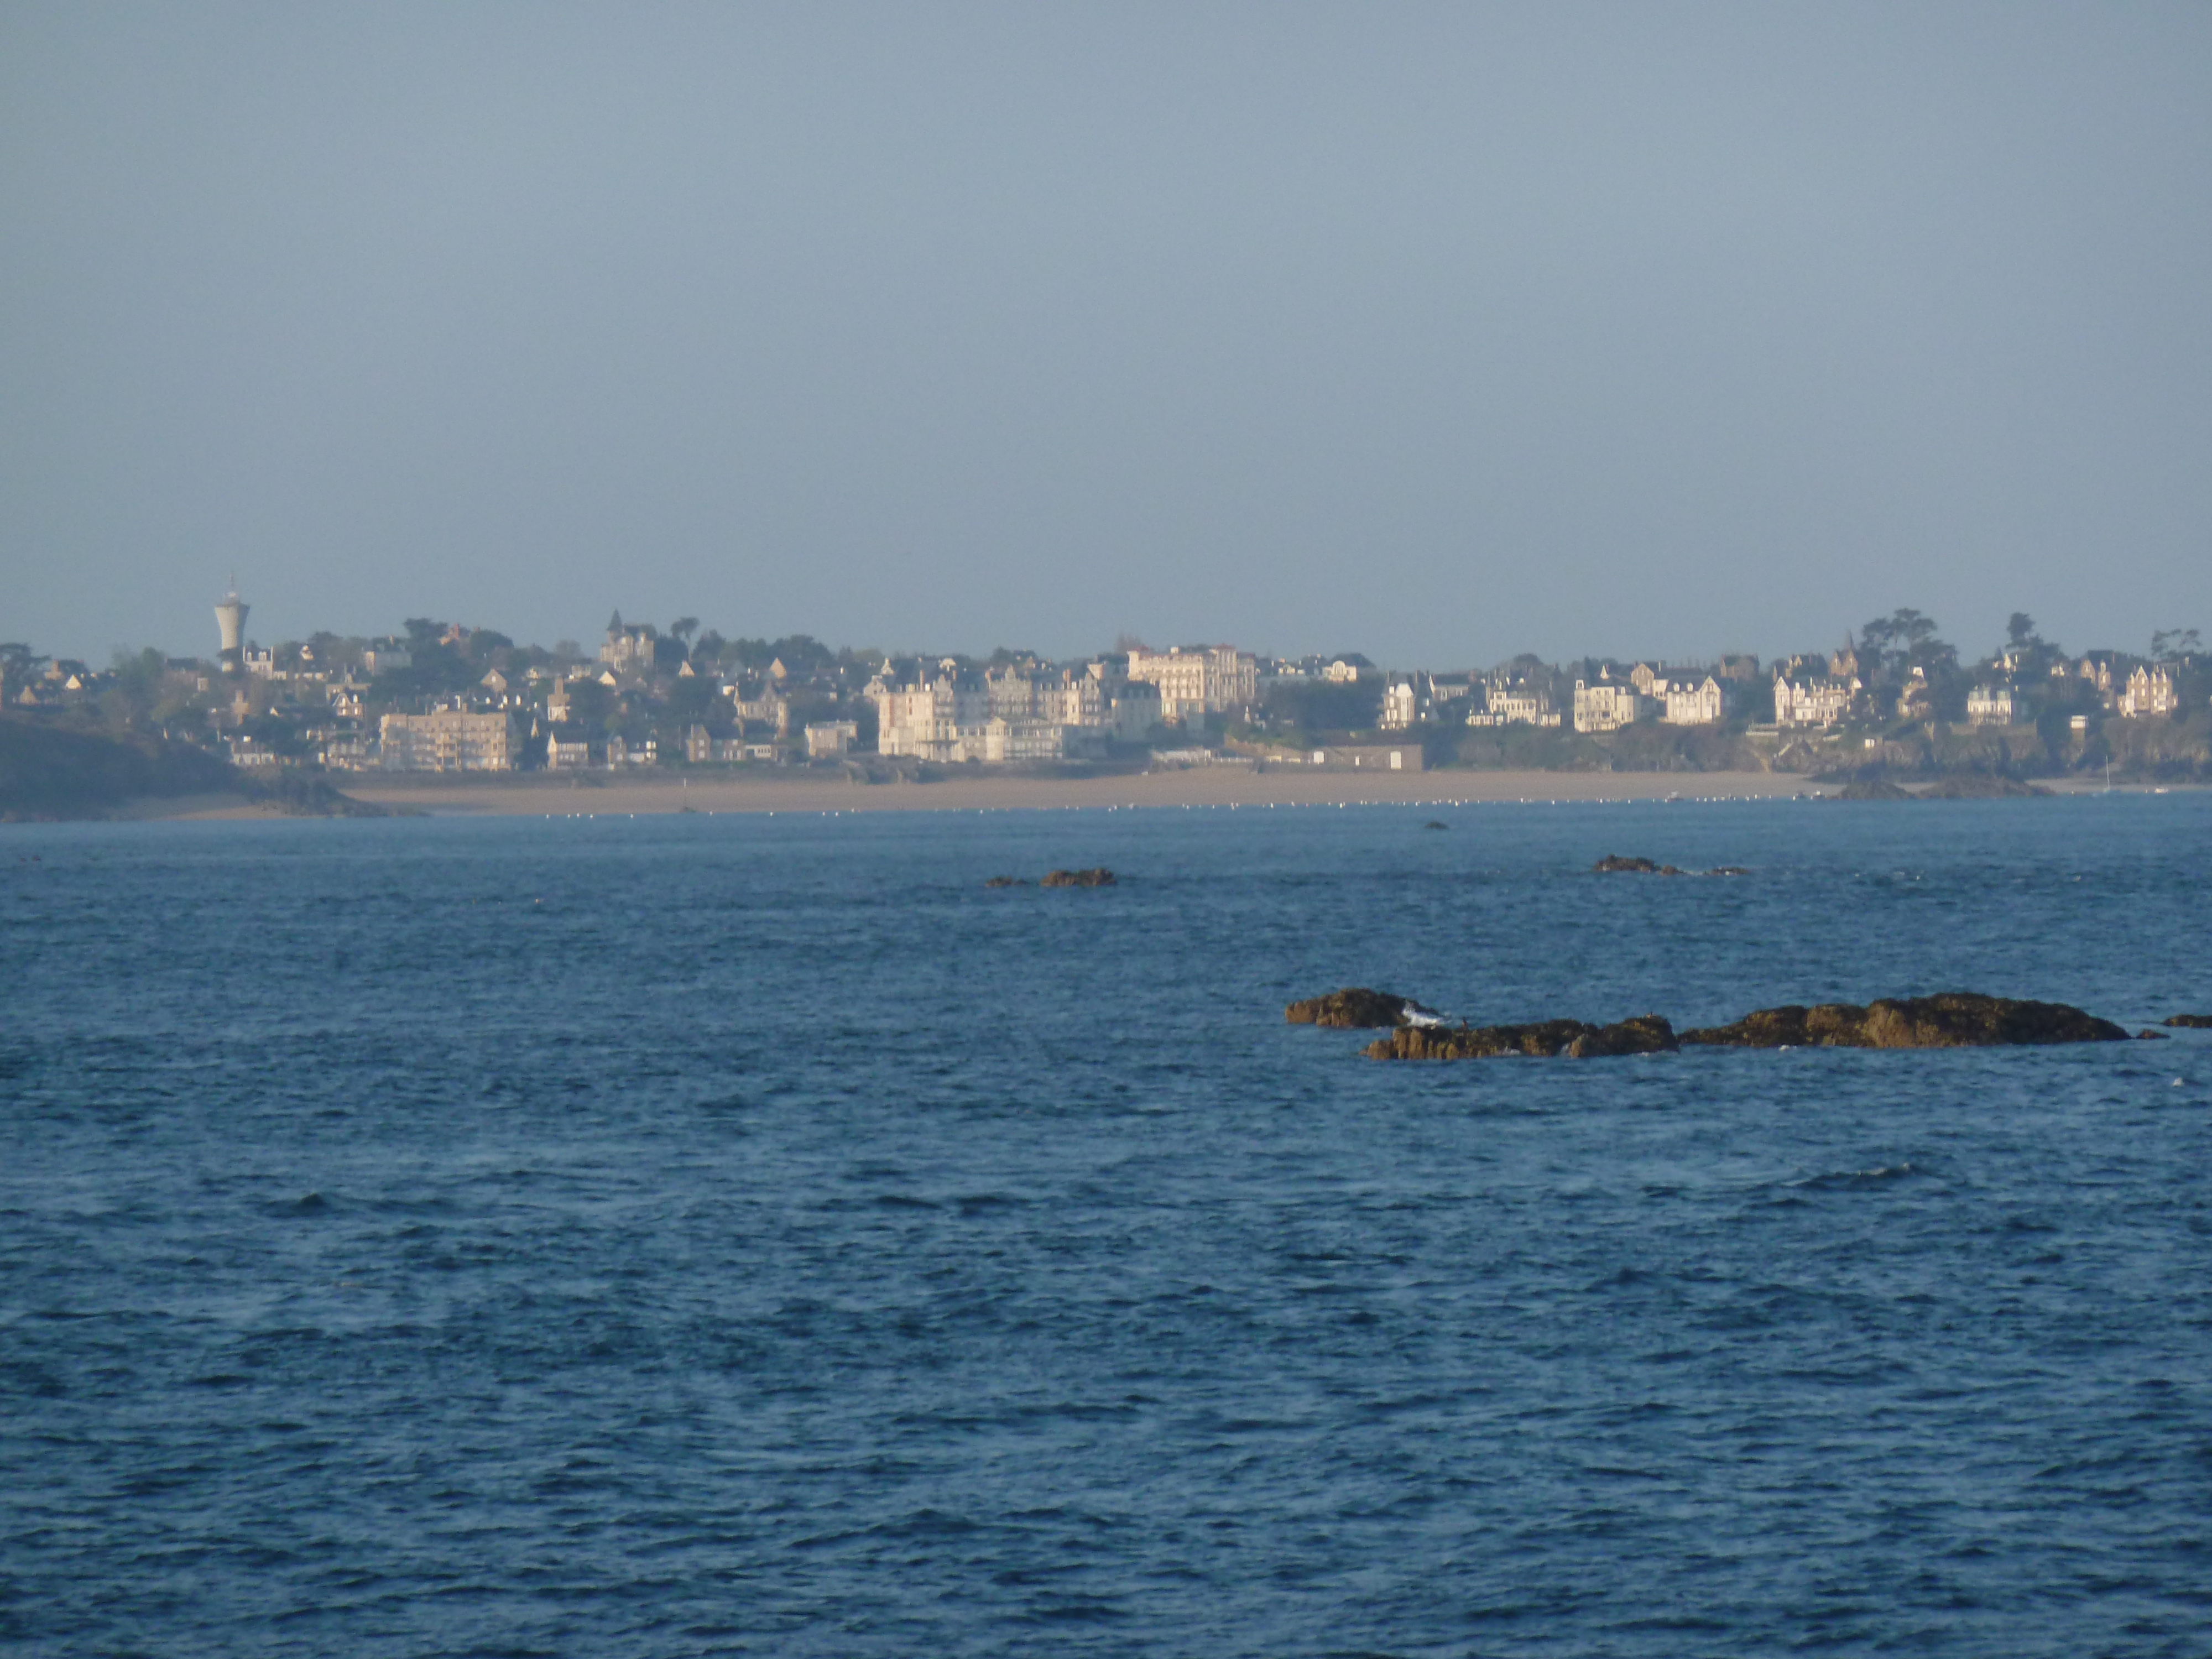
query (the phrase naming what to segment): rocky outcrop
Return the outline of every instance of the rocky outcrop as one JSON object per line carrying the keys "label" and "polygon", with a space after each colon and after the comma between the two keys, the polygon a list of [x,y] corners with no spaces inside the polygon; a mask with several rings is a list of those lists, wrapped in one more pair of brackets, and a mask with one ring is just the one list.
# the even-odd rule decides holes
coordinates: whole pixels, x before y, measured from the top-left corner
{"label": "rocky outcrop", "polygon": [[2172,1017],[2162,1022],[2166,1027],[2185,1029],[2212,1029],[2212,1015],[2203,1014],[2181,1014]]}
{"label": "rocky outcrop", "polygon": [[1833,800],[1859,801],[1870,800],[1911,801],[1919,799],[1912,793],[1886,779],[1856,779],[1826,798]]}
{"label": "rocky outcrop", "polygon": [[1960,773],[1946,775],[1923,793],[1923,799],[1983,799],[2048,796],[2051,791],[1997,773]]}
{"label": "rocky outcrop", "polygon": [[1285,1015],[1289,1023],[1352,1029],[1376,1028],[1413,1024],[1415,1017],[1437,1018],[1434,1012],[1407,998],[1365,988],[1346,988],[1321,997],[1287,1004]]}
{"label": "rocky outcrop", "polygon": [[2128,1040],[2125,1029],[2069,1006],[1955,992],[1914,999],[1882,999],[1863,1007],[1853,1005],[1787,1006],[1755,1012],[1727,1026],[1686,1030],[1679,1036],[1683,1045],[1753,1048],[1820,1047],[1911,1048],[2027,1045]]}
{"label": "rocky outcrop", "polygon": [[1025,879],[1003,875],[988,878],[984,884],[987,889],[1001,889],[1030,884]]}
{"label": "rocky outcrop", "polygon": [[[1595,872],[1652,873],[1665,876],[1681,876],[1697,873],[1670,865],[1658,865],[1645,858],[1606,855],[1591,866]],[[1708,876],[1735,876],[1751,873],[1745,866],[1724,866],[1712,868],[1701,872]]]}
{"label": "rocky outcrop", "polygon": [[1048,888],[1094,888],[1116,885],[1116,878],[1111,871],[1103,867],[1083,870],[1054,870],[1044,876],[1039,884]]}
{"label": "rocky outcrop", "polygon": [[1657,1015],[1645,1015],[1603,1027],[1567,1018],[1527,1024],[1481,1027],[1401,1026],[1363,1051],[1369,1058],[1407,1060],[1459,1060],[1517,1055],[1587,1058],[1675,1051],[1678,1043],[1669,1022]]}

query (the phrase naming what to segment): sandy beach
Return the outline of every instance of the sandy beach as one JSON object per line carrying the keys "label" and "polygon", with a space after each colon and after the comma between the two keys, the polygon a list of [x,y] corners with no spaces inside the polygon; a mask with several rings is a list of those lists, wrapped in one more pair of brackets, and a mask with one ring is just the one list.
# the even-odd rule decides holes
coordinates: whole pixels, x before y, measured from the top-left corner
{"label": "sandy beach", "polygon": [[[365,802],[430,816],[574,816],[699,813],[1121,809],[1227,806],[1401,805],[1443,806],[1485,802],[1619,802],[1677,799],[1687,801],[1823,797],[1835,788],[1790,775],[1751,773],[1591,774],[1525,771],[1295,774],[1222,767],[1094,778],[983,777],[878,784],[794,773],[710,777],[661,775],[511,777],[497,781],[428,775],[339,781],[343,793]],[[135,820],[238,820],[284,817],[281,808],[227,793],[137,800],[112,816]],[[2106,793],[2101,779],[2039,779],[2039,787],[2060,797]],[[2169,787],[2137,783],[2112,786],[2115,793],[2167,793]]]}
{"label": "sandy beach", "polygon": [[1298,775],[1225,767],[1090,778],[993,777],[875,784],[816,776],[717,777],[532,776],[491,781],[430,777],[348,782],[344,792],[367,802],[440,815],[574,815],[696,812],[1055,810],[1092,808],[1389,804],[1446,805],[1468,802],[1767,798],[1822,793],[1801,777],[1752,773],[1674,774],[1577,774],[1534,772],[1323,773]]}

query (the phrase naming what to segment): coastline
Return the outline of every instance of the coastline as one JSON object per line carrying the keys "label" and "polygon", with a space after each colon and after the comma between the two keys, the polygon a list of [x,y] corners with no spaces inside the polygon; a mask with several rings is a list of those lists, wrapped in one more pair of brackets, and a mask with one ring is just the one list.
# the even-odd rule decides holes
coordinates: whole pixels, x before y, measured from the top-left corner
{"label": "coastline", "polygon": [[434,815],[569,816],[694,812],[1070,810],[1143,807],[1398,805],[1448,805],[1483,801],[1620,801],[1667,799],[1761,799],[1825,793],[1799,777],[1758,773],[1668,774],[1574,774],[1537,772],[1318,773],[1308,775],[1202,769],[1085,778],[983,777],[872,784],[840,778],[659,776],[619,780],[532,777],[498,781],[424,779],[343,786],[348,794],[373,804]]}
{"label": "coastline", "polygon": [[[422,775],[336,781],[344,795],[400,816],[545,817],[701,813],[1049,811],[1194,807],[1409,805],[1443,808],[1472,804],[1541,804],[1826,799],[1838,787],[1793,775],[1750,772],[1630,773],[1437,770],[1415,774],[1256,772],[1239,768],[1200,769],[1091,777],[988,776],[880,783],[817,775],[527,775],[494,779]],[[273,820],[301,815],[234,791],[141,798],[101,816],[112,822]],[[2038,779],[2050,797],[2107,793],[2100,780]],[[2113,793],[2182,793],[2203,785],[2112,785]]]}

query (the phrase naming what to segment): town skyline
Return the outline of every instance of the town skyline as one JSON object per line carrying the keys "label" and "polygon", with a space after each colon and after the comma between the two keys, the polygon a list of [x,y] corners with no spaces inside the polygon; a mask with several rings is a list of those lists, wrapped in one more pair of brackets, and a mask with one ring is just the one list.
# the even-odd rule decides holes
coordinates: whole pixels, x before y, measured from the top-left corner
{"label": "town skyline", "polygon": [[[1691,665],[1743,654],[1765,659],[1838,644],[1862,624],[1847,623],[1829,639],[1734,641],[1707,649],[1543,648],[1530,643],[1487,655],[1476,652],[1416,659],[1348,639],[1279,650],[1273,641],[1237,637],[1238,647],[1283,661],[1358,654],[1379,668],[1452,672],[1481,671],[1526,656],[1553,663],[1587,660]],[[663,630],[681,619],[723,638],[812,638],[836,652],[899,658],[951,656],[980,662],[1009,652],[1053,662],[1078,661],[1113,653],[1133,640],[1157,649],[1226,642],[1232,636],[1108,629],[1096,642],[1054,651],[1018,638],[988,642],[842,638],[817,628],[771,626],[723,629],[721,620],[673,607],[659,623],[641,609],[628,612],[637,624]],[[318,619],[313,626],[271,629],[266,619],[296,617],[304,605],[280,592],[273,606],[252,583],[233,575],[231,597],[245,596],[250,607],[244,634],[258,645],[295,644],[318,635],[364,641],[403,635],[408,618],[386,618],[385,625],[343,629]],[[161,638],[111,638],[102,646],[70,650],[0,615],[0,633],[36,649],[40,657],[101,665],[117,656],[151,649],[167,655],[203,654],[181,623]],[[2148,623],[2136,639],[2093,639],[2075,628],[2058,629],[2081,651],[2154,656],[2154,640],[2162,634],[2177,635],[2200,619],[2146,605]],[[470,629],[489,628],[521,646],[557,653],[565,643],[589,659],[599,630],[586,623],[550,635],[505,629],[497,617],[453,624]],[[2003,647],[2008,620],[2026,613],[2041,618],[2045,613],[2021,607],[1997,614],[1985,635],[1977,636],[1936,619],[1940,629],[1962,636],[1954,641],[1963,660],[1979,660]],[[220,641],[220,629],[212,622],[200,633]],[[615,605],[611,614],[621,617],[628,607]],[[1887,614],[1877,606],[1866,614],[1877,618]],[[204,608],[220,609],[220,594]],[[437,621],[447,627],[453,612]]]}
{"label": "town skyline", "polygon": [[1836,648],[1696,660],[1519,655],[1486,669],[1379,663],[1356,650],[1286,659],[1222,643],[1152,647],[1133,638],[1073,660],[1003,647],[988,655],[830,647],[811,635],[730,639],[688,615],[662,626],[611,613],[598,642],[525,643],[494,629],[410,617],[401,631],[365,639],[328,631],[264,646],[251,630],[252,601],[234,587],[210,609],[218,643],[215,658],[119,652],[106,670],[0,641],[0,699],[10,716],[174,745],[267,777],[430,772],[490,775],[834,765],[875,781],[949,766],[1143,769],[1188,765],[1425,771],[1433,767],[1856,772],[1867,768],[2077,769],[2121,750],[2131,764],[2197,773],[2212,763],[2212,663],[2195,628],[2155,630],[2146,652],[2069,648],[2025,612],[2010,613],[2003,647],[1984,656],[1960,653],[1934,617],[1905,607],[1844,629]]}

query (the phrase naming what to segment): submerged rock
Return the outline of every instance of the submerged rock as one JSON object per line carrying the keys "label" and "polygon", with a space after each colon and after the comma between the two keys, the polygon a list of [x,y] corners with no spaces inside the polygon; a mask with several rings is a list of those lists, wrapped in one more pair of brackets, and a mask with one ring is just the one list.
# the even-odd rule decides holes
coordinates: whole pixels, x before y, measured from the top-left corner
{"label": "submerged rock", "polygon": [[2170,1028],[2191,1029],[2212,1029],[2212,1015],[2203,1014],[2179,1014],[2166,1019],[2161,1023]]}
{"label": "submerged rock", "polygon": [[1955,991],[1922,998],[1879,1000],[1863,1007],[1853,1005],[1787,1006],[1753,1012],[1728,1026],[1686,1030],[1679,1038],[1686,1045],[1756,1048],[1836,1047],[1904,1048],[2027,1045],[2129,1040],[2125,1029],[2067,1005],[1998,998]]}
{"label": "submerged rock", "polygon": [[1116,878],[1111,871],[1103,867],[1075,871],[1056,870],[1048,872],[1039,884],[1042,887],[1054,888],[1073,887],[1093,888],[1116,885]]}
{"label": "submerged rock", "polygon": [[984,884],[987,889],[1000,889],[1029,884],[1026,879],[1001,875],[989,878]]}
{"label": "submerged rock", "polygon": [[1516,1055],[1587,1058],[1675,1051],[1678,1044],[1670,1023],[1657,1015],[1644,1015],[1604,1027],[1566,1018],[1527,1024],[1459,1028],[1401,1026],[1364,1050],[1367,1057],[1379,1059],[1472,1059]]}
{"label": "submerged rock", "polygon": [[1292,1002],[1285,1007],[1286,1022],[1339,1028],[1359,1029],[1430,1024],[1441,1018],[1435,1012],[1408,998],[1366,988],[1346,988],[1321,997]]}
{"label": "submerged rock", "polygon": [[2144,1029],[2136,1034],[2137,1040],[2172,1040],[2168,1033],[2153,1029]]}

